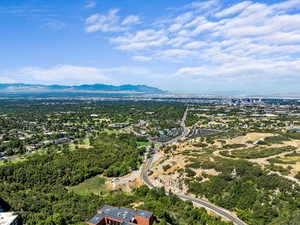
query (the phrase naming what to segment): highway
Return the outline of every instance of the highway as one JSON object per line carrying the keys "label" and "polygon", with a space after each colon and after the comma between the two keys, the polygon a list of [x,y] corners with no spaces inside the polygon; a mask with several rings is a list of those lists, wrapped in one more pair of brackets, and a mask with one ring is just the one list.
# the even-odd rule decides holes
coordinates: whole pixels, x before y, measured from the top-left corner
{"label": "highway", "polygon": [[[234,216],[228,211],[227,210],[220,207],[214,205],[204,200],[180,194],[174,193],[176,195],[183,200],[185,200],[192,201],[195,206],[203,207],[208,210],[222,217],[223,218],[232,222],[236,225],[247,225],[246,223],[242,221],[238,218]],[[147,159],[144,164],[141,171],[141,178],[144,184],[148,186],[150,188],[157,188],[151,182],[148,176],[148,173],[151,168],[152,163],[154,158],[153,159],[154,155],[152,155],[151,158]],[[188,108],[188,106],[184,114],[181,123],[182,128],[183,126],[183,131],[181,135],[165,143],[158,144],[157,142],[155,143],[159,146],[156,146],[156,152],[162,144],[173,144],[177,142],[179,140],[187,135],[189,131],[188,130],[185,125],[185,121],[187,116]]]}

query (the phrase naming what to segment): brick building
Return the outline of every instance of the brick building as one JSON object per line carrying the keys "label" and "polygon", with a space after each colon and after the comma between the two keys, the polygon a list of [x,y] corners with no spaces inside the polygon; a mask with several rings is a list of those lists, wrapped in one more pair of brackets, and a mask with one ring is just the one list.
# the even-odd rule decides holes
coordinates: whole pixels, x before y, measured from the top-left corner
{"label": "brick building", "polygon": [[96,215],[86,222],[89,225],[152,225],[154,220],[153,213],[147,211],[141,210],[136,210],[124,208],[121,208],[113,207],[105,205],[100,209],[98,210]]}

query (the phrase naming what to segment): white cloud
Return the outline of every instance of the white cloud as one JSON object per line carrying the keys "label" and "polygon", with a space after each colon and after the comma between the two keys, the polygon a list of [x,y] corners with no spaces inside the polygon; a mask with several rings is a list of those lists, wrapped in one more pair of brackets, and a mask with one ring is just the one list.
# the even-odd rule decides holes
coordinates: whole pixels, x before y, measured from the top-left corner
{"label": "white cloud", "polygon": [[110,39],[112,43],[116,43],[119,44],[118,49],[125,50],[134,50],[145,49],[159,46],[164,45],[164,43],[168,42],[169,38],[165,35],[165,31],[161,30],[157,31],[152,29],[148,29],[144,30],[141,30],[133,34],[130,34]]}
{"label": "white cloud", "polygon": [[[265,21],[267,25],[272,27],[277,30],[279,30],[285,32],[289,32],[298,31],[299,34],[300,32],[300,27],[299,29],[300,19],[300,14],[296,15],[277,15],[272,18],[272,20]],[[300,5],[300,2],[299,3]]]}
{"label": "white cloud", "polygon": [[27,77],[27,82],[31,80],[34,81],[39,81],[43,83],[63,83],[71,79],[73,83],[81,83],[106,82],[111,83],[112,81],[105,75],[105,70],[92,67],[84,67],[69,65],[60,65],[62,66],[57,66],[49,68],[31,67],[22,68],[18,72],[19,76]]}
{"label": "white cloud", "polygon": [[87,25],[85,29],[86,32],[94,32],[98,31],[105,32],[120,32],[125,31],[129,29],[131,25],[140,24],[140,18],[137,16],[132,15],[126,17],[122,20],[120,16],[119,15],[119,9],[111,9],[105,14],[101,14],[97,13],[90,16],[86,19],[86,25]]}
{"label": "white cloud", "polygon": [[136,24],[140,24],[141,22],[139,17],[137,16],[131,15],[127,17],[123,20],[122,25],[127,25]]}
{"label": "white cloud", "polygon": [[252,2],[250,1],[246,1],[239,3],[229,8],[227,8],[215,14],[215,16],[221,18],[219,17],[224,17],[234,14],[238,13],[242,11],[246,8],[252,4]]}
{"label": "white cloud", "polygon": [[190,41],[190,38],[186,37],[179,36],[169,40],[167,44],[175,48],[181,47],[182,46],[186,43]]}
{"label": "white cloud", "polygon": [[[57,65],[59,66],[47,67],[26,67],[6,74],[17,74],[17,82],[51,84],[81,84],[85,83],[92,84],[97,83],[114,84],[129,83],[134,81],[134,79],[138,79],[142,76],[144,77],[152,73],[147,68],[139,67],[130,67],[125,66],[121,67],[105,68],[82,66],[68,65]],[[0,82],[6,80],[0,78]]]}
{"label": "white cloud", "polygon": [[188,22],[193,18],[194,14],[193,12],[187,12],[183,14],[180,14],[182,15],[176,17],[175,20],[176,23],[179,24],[183,25],[184,24]]}
{"label": "white cloud", "polygon": [[[219,63],[218,59],[224,57],[231,60],[236,56],[243,57],[250,57],[250,59],[261,59],[272,57],[275,62],[277,58],[291,60],[290,56],[284,56],[284,54],[295,54],[299,53],[298,49],[295,45],[299,44],[299,40],[300,30],[298,26],[300,22],[300,14],[277,14],[276,8],[286,8],[291,7],[292,1],[283,2],[280,6],[277,4],[269,5],[248,1],[242,2],[227,8],[222,8],[215,14],[219,19],[211,20],[211,13],[206,15],[192,11],[200,8],[215,11],[213,5],[217,4],[221,7],[220,1],[209,1],[207,2],[198,2],[189,5],[189,10],[181,14],[177,14],[173,19],[166,20],[160,24],[159,29],[152,25],[147,29],[130,32],[112,39],[117,49],[124,50],[142,50],[147,51],[147,55],[153,56],[157,60],[169,60],[173,57],[183,62],[188,58],[191,60],[199,60],[210,61],[210,63]],[[291,47],[285,48],[281,47],[281,45],[288,45]],[[184,51],[188,49],[193,51],[188,53]],[[213,58],[208,60],[208,55]]]}
{"label": "white cloud", "polygon": [[195,9],[202,12],[204,11],[209,12],[210,10],[214,10],[219,7],[219,2],[220,4],[219,0],[209,0],[207,1],[202,1],[194,2],[186,6],[188,8]]}
{"label": "white cloud", "polygon": [[[183,67],[173,74],[179,75],[188,74],[193,77],[218,76],[225,78],[245,78],[249,79],[262,74],[266,77],[297,77],[292,74],[299,74],[300,42],[300,11],[300,0],[288,0],[273,4],[262,3],[255,0],[250,1],[246,0],[227,7],[217,0],[194,2],[176,11],[157,22],[153,23],[143,24],[143,29],[119,29],[120,34],[110,38],[111,43],[116,49],[129,52],[133,60],[145,62],[152,60],[156,63],[160,61],[164,63],[176,63],[173,68]],[[118,20],[119,27],[132,21],[136,24],[140,19],[129,16]],[[89,18],[92,23],[99,22],[99,18]]]}
{"label": "white cloud", "polygon": [[87,18],[86,21],[87,25],[86,30],[88,32],[94,32],[98,31],[107,32],[115,32],[127,30],[125,28],[120,26],[119,21],[120,19],[118,15],[119,10],[117,9],[111,9],[108,13],[103,15],[99,14],[95,14]]}
{"label": "white cloud", "polygon": [[207,45],[207,43],[203,41],[192,41],[194,42],[190,42],[185,45],[185,48],[191,49],[195,49],[203,47]]}
{"label": "white cloud", "polygon": [[197,54],[194,51],[182,49],[167,49],[169,50],[164,50],[160,52],[159,53],[160,56],[164,58],[170,59],[171,60],[175,60],[184,58],[194,56]]}
{"label": "white cloud", "polygon": [[283,32],[275,32],[266,36],[260,37],[259,39],[265,43],[274,44],[276,48],[277,43],[278,44],[282,45],[291,44],[300,44],[300,33],[292,32],[287,33]]}
{"label": "white cloud", "polygon": [[164,31],[162,30],[158,31],[153,29],[144,29],[146,30],[142,30],[135,32],[137,33],[129,34],[128,34],[124,36],[120,36],[116,38],[111,39],[113,42],[126,43],[140,42],[151,41],[159,39],[162,35],[163,37]]}
{"label": "white cloud", "polygon": [[85,6],[85,8],[89,8],[88,9],[96,7],[97,3],[94,1],[88,1]]}
{"label": "white cloud", "polygon": [[182,28],[182,24],[172,24],[169,28],[168,30],[171,32],[174,32],[180,30]]}
{"label": "white cloud", "polygon": [[13,79],[6,77],[1,77],[0,75],[0,83],[15,83],[17,82]]}
{"label": "white cloud", "polygon": [[300,4],[299,0],[287,0],[289,1],[285,1],[277,4],[275,4],[271,7],[275,10],[279,10],[280,12],[284,12],[288,10],[293,10],[300,9]]}
{"label": "white cloud", "polygon": [[207,66],[195,67],[185,67],[178,70],[175,74],[177,76],[182,76],[187,78],[187,76],[201,77],[206,76],[213,77],[217,76],[226,77],[236,77],[236,75],[242,76],[242,75],[249,79],[258,79],[262,76],[268,75],[272,77],[272,79],[280,79],[283,77],[289,76],[291,74],[300,73],[300,60],[292,62],[285,62],[281,61],[274,63],[273,61],[265,60],[259,60],[255,61],[251,61],[246,64],[241,61],[228,63],[221,66],[213,66],[205,67]]}
{"label": "white cloud", "polygon": [[141,43],[134,43],[123,45],[118,46],[116,49],[128,51],[133,51],[146,49],[146,48],[150,47],[149,44],[148,44],[144,42],[139,42]]}
{"label": "white cloud", "polygon": [[208,21],[206,22],[202,24],[201,24],[195,28],[195,30],[191,33],[194,35],[196,35],[202,32],[203,32],[207,31],[212,32],[216,30],[214,29],[218,27],[218,23],[210,22]]}
{"label": "white cloud", "polygon": [[133,56],[133,58],[132,56],[133,60],[141,62],[147,62],[152,60],[152,58],[151,57],[143,56]]}
{"label": "white cloud", "polygon": [[202,24],[208,21],[207,20],[204,16],[195,16],[197,17],[193,18],[193,20],[186,24],[185,24],[184,28],[189,28],[194,27],[200,24]]}

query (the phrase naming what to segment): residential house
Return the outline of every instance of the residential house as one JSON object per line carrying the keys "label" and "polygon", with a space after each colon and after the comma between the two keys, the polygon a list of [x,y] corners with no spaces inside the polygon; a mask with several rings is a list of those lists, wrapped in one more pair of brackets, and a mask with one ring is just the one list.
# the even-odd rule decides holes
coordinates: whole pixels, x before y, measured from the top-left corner
{"label": "residential house", "polygon": [[154,218],[153,213],[146,211],[142,210],[138,210],[123,208],[114,207],[106,205],[97,211],[96,215],[86,222],[89,225],[152,225],[154,220]]}

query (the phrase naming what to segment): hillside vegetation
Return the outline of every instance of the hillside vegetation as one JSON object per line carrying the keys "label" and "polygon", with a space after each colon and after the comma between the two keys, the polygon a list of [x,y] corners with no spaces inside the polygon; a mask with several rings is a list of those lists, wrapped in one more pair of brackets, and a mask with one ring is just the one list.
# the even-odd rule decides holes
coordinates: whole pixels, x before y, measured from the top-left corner
{"label": "hillside vegetation", "polygon": [[91,149],[58,152],[40,155],[35,155],[26,161],[13,164],[11,163],[0,167],[0,197],[7,201],[13,210],[19,212],[24,219],[27,225],[79,225],[93,215],[96,210],[104,204],[122,207],[131,207],[135,203],[143,203],[140,207],[154,212],[157,218],[156,224],[176,224],[180,225],[191,224],[226,225],[229,223],[223,222],[218,218],[208,215],[205,210],[193,208],[192,204],[188,202],[184,202],[173,195],[165,195],[164,190],[150,190],[145,187],[141,187],[131,194],[119,192],[120,193],[103,193],[101,196],[92,194],[85,195],[81,195],[67,189],[65,185],[76,185],[89,178],[99,174],[103,174],[109,176],[121,176],[138,167],[141,162],[143,153],[143,148],[136,148],[136,139],[131,135],[122,134],[118,135],[111,135],[103,134],[93,141],[93,148]]}

